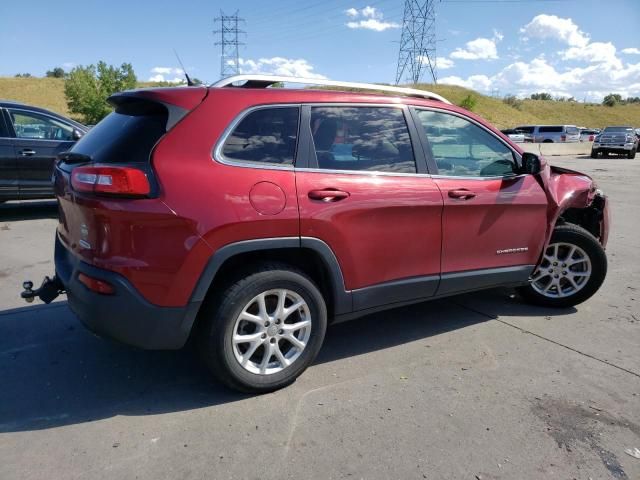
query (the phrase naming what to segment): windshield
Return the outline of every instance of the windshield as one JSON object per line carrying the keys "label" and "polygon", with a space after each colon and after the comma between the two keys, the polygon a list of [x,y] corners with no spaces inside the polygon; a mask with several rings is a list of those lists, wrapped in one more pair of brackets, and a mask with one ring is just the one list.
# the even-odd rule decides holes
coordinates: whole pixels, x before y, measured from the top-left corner
{"label": "windshield", "polygon": [[604,132],[609,133],[632,133],[633,129],[630,127],[606,127],[604,131]]}

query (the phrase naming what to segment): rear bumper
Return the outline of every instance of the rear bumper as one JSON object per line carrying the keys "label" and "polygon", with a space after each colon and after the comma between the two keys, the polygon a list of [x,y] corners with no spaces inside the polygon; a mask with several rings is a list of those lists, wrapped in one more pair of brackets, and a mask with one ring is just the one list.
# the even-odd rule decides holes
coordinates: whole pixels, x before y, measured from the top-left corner
{"label": "rear bumper", "polygon": [[[69,306],[87,328],[98,335],[140,348],[149,349],[180,349],[185,343],[189,336],[194,319],[200,306],[200,302],[192,302],[183,307],[162,307],[151,304],[139,294],[126,278],[116,273],[94,267],[82,261],[66,248],[60,239],[56,235],[55,252],[55,262],[56,274],[63,284],[67,293]],[[88,289],[78,279],[79,273],[107,282],[114,287],[116,293],[109,295],[100,294]]]}

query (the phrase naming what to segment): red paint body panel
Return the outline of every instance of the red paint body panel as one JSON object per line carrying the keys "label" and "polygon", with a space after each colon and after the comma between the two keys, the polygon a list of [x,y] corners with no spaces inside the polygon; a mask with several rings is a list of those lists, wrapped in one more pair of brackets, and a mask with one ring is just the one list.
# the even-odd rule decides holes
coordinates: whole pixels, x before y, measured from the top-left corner
{"label": "red paint body panel", "polygon": [[[402,176],[326,173],[300,170],[296,173],[300,211],[301,236],[320,238],[333,249],[342,270],[347,291],[402,278],[440,274],[442,196],[432,179],[426,176]],[[307,192],[329,188],[347,192],[349,197],[332,203],[310,199]]]}
{"label": "red paint body panel", "polygon": [[[222,246],[235,242],[260,238],[310,236],[324,240],[336,254],[349,290],[403,278],[482,268],[536,263],[559,215],[567,208],[587,205],[593,196],[591,179],[580,174],[563,173],[546,166],[538,181],[530,175],[507,181],[495,180],[486,181],[418,176],[342,174],[240,167],[223,164],[212,159],[213,148],[227,127],[244,110],[255,105],[315,102],[397,104],[435,107],[463,114],[483,124],[521,153],[521,149],[477,116],[457,107],[427,100],[322,90],[173,88],[142,90],[134,94],[193,110],[179,122],[162,138],[153,151],[151,164],[160,190],[156,199],[110,199],[73,193],[63,175],[56,175],[56,190],[60,202],[61,220],[58,230],[61,239],[75,254],[91,265],[120,273],[127,278],[145,299],[158,306],[186,306],[209,258]],[[308,198],[308,191],[333,187],[348,192],[349,196],[332,204]],[[476,192],[476,198],[466,201],[448,198],[448,189],[468,188]],[[496,255],[495,250],[527,246],[529,250],[524,254]],[[608,214],[601,230],[608,232]],[[264,190],[265,181],[278,187]],[[89,249],[81,246],[80,239],[90,244]],[[257,196],[250,199],[252,188]]]}
{"label": "red paint body panel", "polygon": [[[510,179],[488,179],[437,178],[435,181],[442,191],[444,200],[442,264],[442,273],[488,268],[536,264],[546,237],[547,203],[546,194],[532,175],[523,175]],[[448,191],[466,188],[477,195],[467,200],[448,197]],[[528,248],[525,252],[519,253],[497,254],[498,251],[514,248]]]}

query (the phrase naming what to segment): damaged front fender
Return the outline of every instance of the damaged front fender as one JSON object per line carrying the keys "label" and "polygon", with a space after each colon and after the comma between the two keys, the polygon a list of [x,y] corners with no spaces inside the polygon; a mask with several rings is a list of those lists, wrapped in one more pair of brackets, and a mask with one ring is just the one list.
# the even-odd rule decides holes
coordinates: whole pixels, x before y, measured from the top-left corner
{"label": "damaged front fender", "polygon": [[573,223],[585,228],[599,240],[605,248],[608,239],[609,223],[609,210],[607,198],[597,187],[592,178],[585,174],[565,168],[546,165],[540,175],[548,201],[548,221],[545,247],[549,242],[555,226],[562,223]]}

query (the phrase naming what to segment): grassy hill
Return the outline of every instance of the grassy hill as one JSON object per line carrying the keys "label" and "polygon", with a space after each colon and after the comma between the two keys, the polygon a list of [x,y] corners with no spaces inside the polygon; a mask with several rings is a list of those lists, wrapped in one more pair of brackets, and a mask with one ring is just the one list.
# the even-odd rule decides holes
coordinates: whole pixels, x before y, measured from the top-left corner
{"label": "grassy hill", "polygon": [[[500,99],[489,97],[462,87],[447,85],[433,85],[425,84],[418,87],[434,91],[458,105],[469,93],[478,99],[474,112],[485,118],[501,129],[522,124],[571,124],[580,126],[597,127],[619,124],[630,124],[640,128],[640,104],[611,107],[573,102],[565,102],[524,100],[518,109],[506,104]],[[0,99],[16,100],[50,109],[65,115],[69,115],[65,99],[62,79],[48,78],[14,78],[0,77]],[[140,83],[141,87],[154,86],[149,83]]]}

